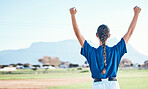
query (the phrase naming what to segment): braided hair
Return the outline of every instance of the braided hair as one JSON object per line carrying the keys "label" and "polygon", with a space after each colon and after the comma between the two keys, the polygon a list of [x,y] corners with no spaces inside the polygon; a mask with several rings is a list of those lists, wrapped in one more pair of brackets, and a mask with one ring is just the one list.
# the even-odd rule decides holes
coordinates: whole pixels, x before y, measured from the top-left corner
{"label": "braided hair", "polygon": [[110,30],[107,26],[103,24],[104,25],[100,25],[97,30],[97,35],[98,35],[100,40],[102,43],[103,50],[104,62],[104,67],[101,74],[105,74],[106,73],[106,69],[105,68],[107,64],[106,63],[106,50],[105,52],[106,46],[105,42],[109,36]]}

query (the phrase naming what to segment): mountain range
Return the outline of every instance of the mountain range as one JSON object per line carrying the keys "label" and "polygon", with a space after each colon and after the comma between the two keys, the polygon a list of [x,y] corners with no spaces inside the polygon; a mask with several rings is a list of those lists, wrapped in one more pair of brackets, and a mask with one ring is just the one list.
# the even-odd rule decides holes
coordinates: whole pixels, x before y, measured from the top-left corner
{"label": "mountain range", "polygon": [[[81,47],[77,40],[63,40],[65,41],[53,42],[40,42],[32,43],[32,45],[28,48],[21,49],[17,50],[8,50],[0,51],[0,64],[4,65],[5,64],[11,64],[22,63],[39,64],[38,59],[45,57],[43,56],[57,57],[62,61],[74,63],[80,64],[84,64],[85,59],[86,60],[80,53]],[[127,58],[131,60],[133,64],[134,63],[138,63],[143,64],[145,60],[148,60],[148,56],[144,55],[140,53],[136,50],[129,44],[127,44],[127,50],[128,52],[121,58]],[[108,41],[107,45],[111,46],[115,45],[119,40],[115,39],[117,38],[113,38],[109,40]],[[92,46],[96,47],[99,45],[94,44],[90,41],[88,41]]]}

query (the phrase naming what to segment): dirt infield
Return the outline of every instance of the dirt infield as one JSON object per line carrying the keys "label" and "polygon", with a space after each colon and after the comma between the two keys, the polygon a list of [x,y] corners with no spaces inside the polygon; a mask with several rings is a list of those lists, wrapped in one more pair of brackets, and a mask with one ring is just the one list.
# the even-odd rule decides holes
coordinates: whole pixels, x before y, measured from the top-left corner
{"label": "dirt infield", "polygon": [[77,83],[89,81],[93,80],[92,79],[88,77],[85,77],[81,78],[67,78],[51,79],[24,79],[8,80],[0,80],[0,88],[3,89],[14,89],[18,88],[21,89],[19,88],[28,89],[37,89],[42,88],[55,86],[66,85]]}

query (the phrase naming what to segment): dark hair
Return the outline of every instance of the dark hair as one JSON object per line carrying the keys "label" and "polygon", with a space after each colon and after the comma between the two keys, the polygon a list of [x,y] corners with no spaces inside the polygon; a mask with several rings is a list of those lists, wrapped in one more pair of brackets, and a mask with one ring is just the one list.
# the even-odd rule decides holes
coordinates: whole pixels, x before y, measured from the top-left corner
{"label": "dark hair", "polygon": [[105,52],[106,46],[105,42],[109,36],[110,32],[110,30],[107,26],[103,24],[104,25],[100,25],[97,30],[97,35],[99,36],[100,40],[102,43],[103,50],[104,62],[104,69],[103,69],[101,74],[105,74],[106,72],[105,66],[107,65],[106,62],[106,50]]}

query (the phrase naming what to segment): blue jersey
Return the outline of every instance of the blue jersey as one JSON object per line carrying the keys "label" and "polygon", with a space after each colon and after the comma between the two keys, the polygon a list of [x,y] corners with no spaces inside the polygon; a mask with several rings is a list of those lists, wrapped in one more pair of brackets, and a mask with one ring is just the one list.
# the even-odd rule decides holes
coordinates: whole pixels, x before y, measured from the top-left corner
{"label": "blue jersey", "polygon": [[92,74],[92,78],[100,78],[104,79],[110,77],[116,77],[119,64],[120,64],[121,57],[126,53],[127,53],[126,46],[124,39],[122,38],[117,44],[112,47],[108,47],[106,44],[106,60],[107,66],[105,67],[106,71],[106,73],[105,74],[101,74],[102,71],[104,67],[104,63],[103,48],[104,47],[100,46],[97,48],[95,48],[89,45],[89,43],[87,43],[86,39],[83,46],[83,48],[81,48],[81,54],[87,59],[90,69],[90,70]]}

